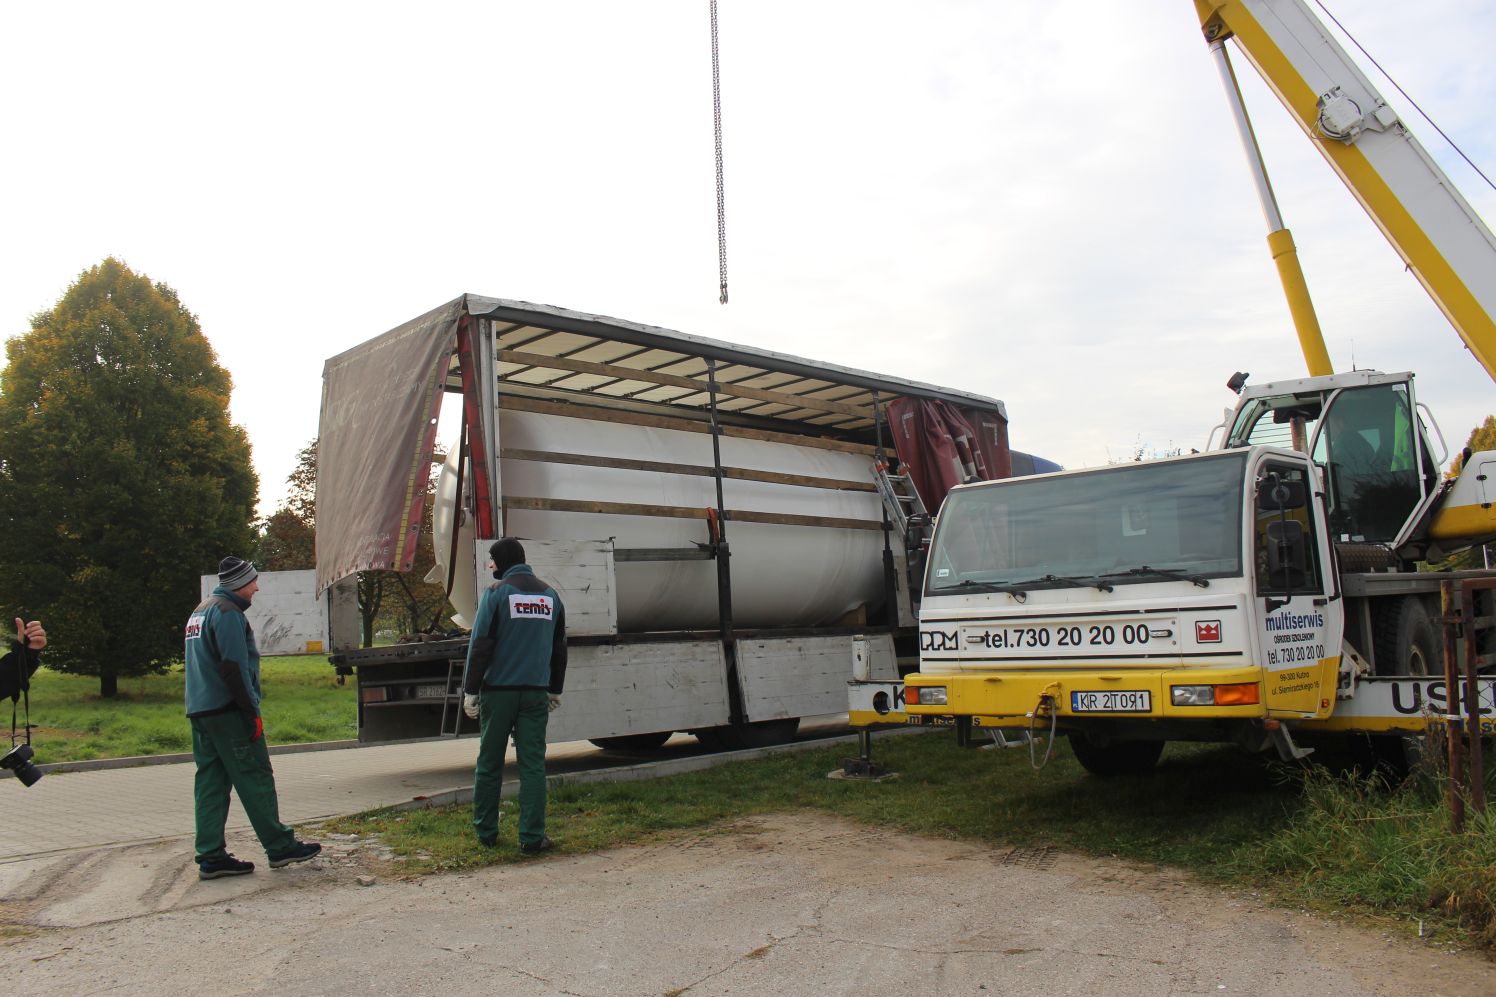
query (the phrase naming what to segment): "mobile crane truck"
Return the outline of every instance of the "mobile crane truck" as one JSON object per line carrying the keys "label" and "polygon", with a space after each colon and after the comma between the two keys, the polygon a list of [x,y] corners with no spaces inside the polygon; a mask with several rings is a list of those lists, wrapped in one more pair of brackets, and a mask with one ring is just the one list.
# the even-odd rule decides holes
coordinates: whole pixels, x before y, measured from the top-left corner
{"label": "mobile crane truck", "polygon": [[1168,740],[1233,742],[1297,759],[1317,736],[1365,733],[1385,747],[1446,713],[1449,698],[1439,629],[1441,582],[1459,582],[1470,630],[1456,650],[1478,675],[1462,687],[1486,734],[1496,732],[1496,638],[1492,632],[1492,571],[1416,571],[1415,565],[1496,537],[1496,452],[1466,453],[1456,480],[1442,480],[1437,469],[1448,455],[1431,417],[1417,402],[1412,373],[1332,372],[1288,233],[1281,224],[1223,45],[1233,37],[1393,244],[1488,372],[1496,376],[1496,239],[1301,0],[1196,0],[1202,28],[1225,80],[1271,230],[1270,239],[1311,377],[1250,386],[1242,373],[1229,380],[1239,402],[1210,438],[1216,449],[1184,457],[955,487],[941,505],[925,571],[919,617],[919,670],[901,678],[879,673],[855,656],[849,706],[853,723],[950,723],[965,735],[983,727],[1067,735],[1078,762],[1098,776],[1148,771]]}

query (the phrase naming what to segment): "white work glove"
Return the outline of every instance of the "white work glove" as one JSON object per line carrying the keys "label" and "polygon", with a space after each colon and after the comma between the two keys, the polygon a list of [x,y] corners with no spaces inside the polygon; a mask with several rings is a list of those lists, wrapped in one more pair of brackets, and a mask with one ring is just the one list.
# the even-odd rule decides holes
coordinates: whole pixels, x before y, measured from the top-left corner
{"label": "white work glove", "polygon": [[467,717],[471,719],[477,719],[479,716],[479,711],[480,697],[475,694],[465,694],[463,700],[463,710]]}
{"label": "white work glove", "polygon": [[548,711],[553,712],[561,706],[561,694],[548,694],[549,703],[548,706]]}

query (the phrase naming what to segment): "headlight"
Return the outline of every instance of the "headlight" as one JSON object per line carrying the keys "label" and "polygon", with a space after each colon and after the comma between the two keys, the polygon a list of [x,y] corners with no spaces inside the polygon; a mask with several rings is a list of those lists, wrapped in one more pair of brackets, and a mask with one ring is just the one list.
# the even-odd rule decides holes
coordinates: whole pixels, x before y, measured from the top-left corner
{"label": "headlight", "polygon": [[947,689],[943,687],[917,687],[911,686],[906,688],[905,700],[907,705],[917,705],[940,706],[947,705]]}
{"label": "headlight", "polygon": [[1237,684],[1215,685],[1171,686],[1171,701],[1174,706],[1215,706],[1254,705],[1260,702],[1259,683],[1254,682]]}
{"label": "headlight", "polygon": [[1214,705],[1214,690],[1212,686],[1172,686],[1171,691],[1171,701],[1174,706],[1205,706]]}

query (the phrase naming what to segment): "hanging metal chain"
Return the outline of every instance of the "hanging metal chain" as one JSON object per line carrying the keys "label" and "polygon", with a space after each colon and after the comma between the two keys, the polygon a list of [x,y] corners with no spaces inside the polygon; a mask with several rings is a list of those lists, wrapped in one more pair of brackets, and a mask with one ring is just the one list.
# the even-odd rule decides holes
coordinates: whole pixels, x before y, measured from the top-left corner
{"label": "hanging metal chain", "polygon": [[719,257],[720,285],[719,302],[724,305],[728,302],[727,264],[726,249],[721,110],[718,35],[718,15],[717,0],[710,0],[712,80],[715,141],[716,188]]}

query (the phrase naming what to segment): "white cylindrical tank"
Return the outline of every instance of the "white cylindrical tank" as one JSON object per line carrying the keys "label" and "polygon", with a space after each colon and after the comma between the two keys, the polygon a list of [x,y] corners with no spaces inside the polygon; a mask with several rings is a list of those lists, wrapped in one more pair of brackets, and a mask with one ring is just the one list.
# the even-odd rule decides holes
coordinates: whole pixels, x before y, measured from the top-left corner
{"label": "white cylindrical tank", "polygon": [[[882,603],[882,531],[729,521],[725,528],[731,551],[732,618],[738,627],[824,625],[863,605],[874,609]],[[688,548],[708,541],[705,510],[716,506],[715,479],[709,476],[570,464],[560,460],[502,458],[500,483],[504,496],[696,508],[703,510],[699,519],[513,509],[506,514],[505,533],[523,539],[614,540],[615,549]],[[708,467],[713,466],[711,435],[552,415],[502,410],[499,437],[503,450],[607,457]],[[618,624],[622,632],[715,628],[718,621],[717,568],[713,561],[621,562],[616,565]],[[839,490],[727,478],[723,484],[726,509],[881,522],[880,501],[875,492]],[[871,484],[873,458],[793,444],[721,437],[722,465]],[[439,481],[435,522],[437,567],[445,581],[456,474],[456,447]],[[459,622],[467,626],[477,606],[472,574],[467,566],[458,568],[451,600]],[[469,524],[458,541],[458,551],[473,550]]]}

